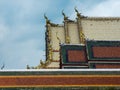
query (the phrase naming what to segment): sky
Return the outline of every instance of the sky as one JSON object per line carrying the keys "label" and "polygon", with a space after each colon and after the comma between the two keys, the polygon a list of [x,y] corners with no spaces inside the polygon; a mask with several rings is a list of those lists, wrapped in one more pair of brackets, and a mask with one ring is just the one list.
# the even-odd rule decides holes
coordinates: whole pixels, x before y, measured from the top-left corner
{"label": "sky", "polygon": [[0,0],[0,68],[3,64],[5,65],[4,69],[25,69],[26,65],[33,66],[37,66],[40,62],[40,60],[45,60],[45,24],[44,13],[47,15],[50,20],[54,23],[63,24],[63,17],[61,13],[63,9],[64,11],[69,18],[75,20],[76,16],[74,9],[74,7],[77,7],[78,11],[82,13],[85,16],[106,17],[110,16],[111,17],[119,17],[120,15],[120,10],[119,12],[120,4],[120,0]]}

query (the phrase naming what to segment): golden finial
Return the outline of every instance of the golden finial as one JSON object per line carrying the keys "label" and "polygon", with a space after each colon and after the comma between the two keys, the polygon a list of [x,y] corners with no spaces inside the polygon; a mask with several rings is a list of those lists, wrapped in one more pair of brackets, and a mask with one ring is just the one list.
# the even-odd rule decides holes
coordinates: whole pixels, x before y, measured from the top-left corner
{"label": "golden finial", "polygon": [[83,32],[83,30],[81,30],[80,33],[80,40],[81,44],[85,44],[85,36]]}
{"label": "golden finial", "polygon": [[81,16],[81,12],[80,14],[76,7],[75,6],[74,10],[75,8],[75,12],[76,12],[78,17],[80,18]]}
{"label": "golden finial", "polygon": [[44,15],[45,20],[46,18],[46,24],[50,24],[50,21],[46,15],[45,13]]}
{"label": "golden finial", "polygon": [[68,18],[63,11],[65,10],[62,10],[62,15],[64,16],[64,20],[68,20]]}

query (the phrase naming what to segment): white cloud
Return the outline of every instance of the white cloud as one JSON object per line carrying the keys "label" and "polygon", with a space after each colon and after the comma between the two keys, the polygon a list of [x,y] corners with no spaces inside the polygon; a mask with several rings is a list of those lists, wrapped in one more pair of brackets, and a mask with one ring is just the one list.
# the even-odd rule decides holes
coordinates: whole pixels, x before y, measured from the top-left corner
{"label": "white cloud", "polygon": [[98,4],[93,7],[93,8],[86,12],[87,15],[94,16],[120,16],[119,8],[120,6],[120,0],[105,0],[105,1]]}
{"label": "white cloud", "polygon": [[69,13],[69,15],[67,16],[71,17],[69,18],[75,20],[76,16],[76,14],[74,10],[75,5],[81,14],[82,12],[82,15],[89,16],[120,16],[119,8],[120,6],[120,0],[88,0],[83,2],[82,0],[77,0],[79,1],[73,0],[71,0],[70,4],[66,7],[66,13]]}
{"label": "white cloud", "polygon": [[[37,14],[44,13],[42,12],[50,5],[48,5],[50,1],[46,2],[46,6],[44,10],[44,8],[42,8],[44,4],[40,3],[36,3],[41,1],[37,0],[10,0],[12,1],[8,3],[8,1],[4,0],[6,1],[0,1],[0,3],[3,3],[4,5],[0,7],[3,8],[3,7],[7,8],[7,9],[0,11],[0,12],[2,15],[0,21],[0,56],[4,57],[0,61],[4,61],[6,66],[4,67],[8,69],[19,68],[26,68],[27,63],[28,64],[31,66],[35,66],[39,64],[39,60],[42,59],[46,59],[44,58],[45,53],[44,48],[44,30],[42,25],[40,28],[40,22],[38,23],[32,19],[30,19],[36,17],[38,18]],[[6,14],[10,9],[11,13],[9,13],[9,15]],[[8,9],[7,7],[6,5],[8,5]],[[3,17],[3,21],[2,19]]]}

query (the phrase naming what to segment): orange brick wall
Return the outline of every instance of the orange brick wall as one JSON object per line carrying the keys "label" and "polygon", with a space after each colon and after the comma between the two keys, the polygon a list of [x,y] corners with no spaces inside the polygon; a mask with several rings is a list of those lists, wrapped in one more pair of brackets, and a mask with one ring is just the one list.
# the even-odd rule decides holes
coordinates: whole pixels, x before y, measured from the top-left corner
{"label": "orange brick wall", "polygon": [[71,86],[69,87],[74,86],[100,86],[98,85],[103,86],[108,86],[113,85],[111,86],[120,85],[120,76],[118,75],[47,75],[41,76],[41,75],[39,76],[0,76],[0,87],[48,87],[46,86],[52,87],[56,87],[60,86],[58,87]]}
{"label": "orange brick wall", "polygon": [[71,62],[86,62],[87,61],[85,53],[85,51],[72,50],[68,50],[68,61]]}
{"label": "orange brick wall", "polygon": [[110,68],[108,69],[112,68],[112,69],[116,68],[120,68],[120,64],[95,64],[96,68]]}
{"label": "orange brick wall", "polygon": [[100,58],[104,57],[108,58],[106,57],[113,58],[111,57],[115,58],[113,57],[118,58],[120,58],[120,47],[93,47],[93,56],[96,57]]}

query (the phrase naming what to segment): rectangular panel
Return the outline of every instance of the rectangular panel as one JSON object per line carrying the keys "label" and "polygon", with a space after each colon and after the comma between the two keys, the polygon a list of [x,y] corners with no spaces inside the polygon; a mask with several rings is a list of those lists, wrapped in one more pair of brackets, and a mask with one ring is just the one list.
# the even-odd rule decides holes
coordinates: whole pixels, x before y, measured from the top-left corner
{"label": "rectangular panel", "polygon": [[120,63],[91,63],[90,66],[90,68],[103,69],[119,69],[120,67]]}
{"label": "rectangular panel", "polygon": [[99,58],[104,58],[102,57],[109,58],[120,58],[120,47],[105,47],[107,46],[101,47],[96,47],[96,46],[92,48],[93,50],[93,56]]}
{"label": "rectangular panel", "polygon": [[99,61],[104,60],[120,60],[120,41],[88,41],[87,40],[86,47],[88,54],[88,59],[91,60],[101,60]]}
{"label": "rectangular panel", "polygon": [[61,48],[61,60],[62,64],[77,64],[75,65],[79,64],[80,65],[82,63],[87,63],[87,61],[86,50],[84,49],[86,49],[85,46],[77,45],[62,45]]}
{"label": "rectangular panel", "polygon": [[81,50],[82,51],[78,50],[68,50],[68,62],[86,62],[86,59],[85,52]]}
{"label": "rectangular panel", "polygon": [[95,64],[95,66],[98,70],[98,68],[101,68],[106,69],[104,68],[111,69],[118,68],[119,69],[120,68],[120,64]]}

